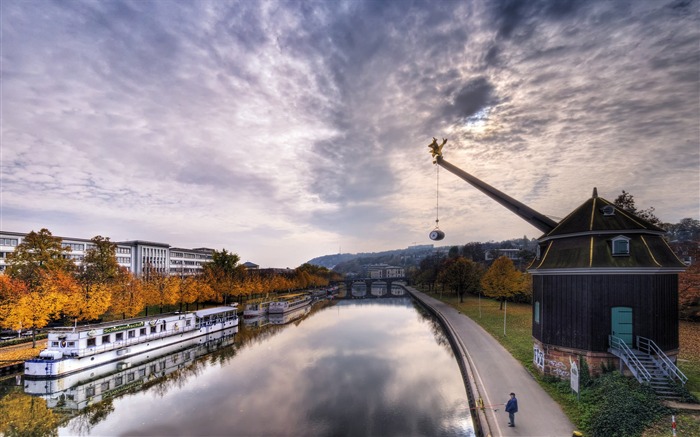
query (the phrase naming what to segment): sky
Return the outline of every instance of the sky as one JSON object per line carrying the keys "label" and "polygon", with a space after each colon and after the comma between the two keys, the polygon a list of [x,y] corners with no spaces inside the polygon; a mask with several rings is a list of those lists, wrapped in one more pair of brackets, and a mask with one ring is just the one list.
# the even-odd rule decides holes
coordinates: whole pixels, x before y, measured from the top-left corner
{"label": "sky", "polygon": [[55,1],[1,0],[0,5],[0,231],[27,232],[46,228],[59,237],[87,238],[100,235],[115,241],[144,240],[170,244],[174,247],[225,249],[263,267],[296,267],[315,257],[337,253],[377,252],[428,243],[437,218],[446,237],[436,246],[539,237],[542,233],[454,175],[434,165],[427,146],[433,137],[449,139],[443,150],[444,159],[557,221],[591,197],[594,186],[602,198],[612,201],[624,190],[632,194],[639,209],[654,207],[656,216],[669,223],[700,216],[700,6],[698,1],[579,1],[245,0]]}

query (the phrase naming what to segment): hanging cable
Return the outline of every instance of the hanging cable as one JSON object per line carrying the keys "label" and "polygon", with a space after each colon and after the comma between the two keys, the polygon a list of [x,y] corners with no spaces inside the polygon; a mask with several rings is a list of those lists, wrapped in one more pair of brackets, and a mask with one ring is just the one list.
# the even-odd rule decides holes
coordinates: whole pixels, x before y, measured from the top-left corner
{"label": "hanging cable", "polygon": [[436,229],[440,228],[439,227],[439,170],[440,166],[436,164],[436,221],[435,219],[436,225]]}
{"label": "hanging cable", "polygon": [[436,225],[433,231],[430,232],[429,237],[432,240],[442,240],[445,236],[444,232],[440,231],[439,226],[439,168],[440,166],[436,164],[436,219],[435,221]]}

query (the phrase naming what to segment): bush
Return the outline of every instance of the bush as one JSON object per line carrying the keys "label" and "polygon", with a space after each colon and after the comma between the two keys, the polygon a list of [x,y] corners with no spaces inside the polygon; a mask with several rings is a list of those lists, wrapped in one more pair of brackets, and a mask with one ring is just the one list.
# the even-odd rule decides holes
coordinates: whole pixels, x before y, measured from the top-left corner
{"label": "bush", "polygon": [[584,427],[593,436],[618,437],[625,437],[640,436],[645,429],[665,414],[670,414],[670,410],[662,404],[649,386],[639,384],[636,380],[622,376],[619,372],[612,372],[603,375],[593,381],[591,387],[582,393],[582,406],[585,411],[583,415]]}

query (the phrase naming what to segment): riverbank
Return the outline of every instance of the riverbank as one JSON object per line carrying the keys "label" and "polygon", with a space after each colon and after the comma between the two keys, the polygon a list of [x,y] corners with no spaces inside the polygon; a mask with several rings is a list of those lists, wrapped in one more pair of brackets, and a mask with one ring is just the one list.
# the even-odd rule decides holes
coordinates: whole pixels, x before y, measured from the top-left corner
{"label": "riverbank", "polygon": [[[518,436],[528,435],[535,436],[570,436],[575,428],[561,408],[534,379],[513,355],[500,344],[496,339],[470,318],[465,316],[448,304],[410,287],[406,287],[412,296],[438,315],[455,335],[457,342],[462,345],[460,360],[465,360],[465,365],[473,372],[474,397],[483,401],[485,407],[481,413],[483,417],[483,435]],[[503,407],[511,392],[515,392],[519,402],[519,412],[516,416],[516,427],[507,427],[508,417]]]}
{"label": "riverbank", "polygon": [[[581,404],[568,391],[564,393],[553,383],[544,381],[535,374],[532,358],[531,313],[533,308],[529,305],[509,303],[507,307],[506,334],[504,336],[504,321],[503,312],[499,307],[499,302],[474,296],[465,296],[464,302],[460,303],[454,294],[445,294],[443,298],[438,294],[430,295],[452,307],[464,316],[469,317],[480,325],[508,350],[510,354],[520,362],[521,367],[527,369],[538,382],[574,421],[581,420]],[[689,378],[687,386],[690,391],[697,396],[700,364],[700,331],[697,324],[681,321],[679,329],[680,352],[679,365]],[[689,404],[669,405],[674,411],[679,435],[700,435],[700,413],[687,408]],[[669,415],[643,432],[643,437],[654,437],[668,435],[671,423],[671,412]]]}

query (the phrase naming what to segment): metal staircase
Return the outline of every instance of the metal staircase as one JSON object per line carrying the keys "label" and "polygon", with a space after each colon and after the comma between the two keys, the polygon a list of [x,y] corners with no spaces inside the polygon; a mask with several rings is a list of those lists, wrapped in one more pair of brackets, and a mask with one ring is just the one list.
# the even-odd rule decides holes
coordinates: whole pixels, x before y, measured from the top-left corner
{"label": "metal staircase", "polygon": [[642,337],[637,337],[637,348],[632,350],[621,338],[610,335],[609,340],[609,352],[621,359],[636,379],[641,383],[648,383],[661,399],[680,400],[676,388],[678,384],[684,385],[687,378],[652,340]]}

